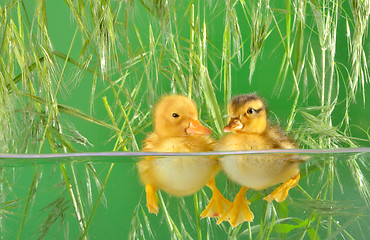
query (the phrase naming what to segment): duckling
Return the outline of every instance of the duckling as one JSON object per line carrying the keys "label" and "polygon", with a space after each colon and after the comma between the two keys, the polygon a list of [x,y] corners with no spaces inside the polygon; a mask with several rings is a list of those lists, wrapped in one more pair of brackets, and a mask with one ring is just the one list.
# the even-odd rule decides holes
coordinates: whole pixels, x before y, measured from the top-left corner
{"label": "duckling", "polygon": [[[178,95],[169,95],[161,98],[154,108],[154,132],[146,138],[143,151],[152,152],[195,152],[212,151],[214,147],[214,140],[210,137],[211,131],[199,122],[195,103],[189,97]],[[141,180],[145,185],[148,212],[157,214],[159,210],[156,194],[157,188],[161,189],[170,194],[176,196],[185,196],[194,193],[209,182],[220,169],[218,160],[207,156],[203,157],[185,156],[178,156],[174,157],[146,157],[140,160],[138,164],[138,171]]]}
{"label": "duckling", "polygon": [[[242,186],[228,210],[218,219],[218,224],[225,220],[230,222],[231,226],[234,227],[245,221],[253,221],[254,216],[249,207],[250,203],[245,197],[246,193],[249,188],[260,190],[280,183],[284,183],[264,199],[271,203],[274,199],[278,202],[285,200],[288,194],[289,190],[297,185],[300,177],[299,166],[301,162],[300,158],[291,154],[250,154],[248,155],[227,156],[220,158],[221,165],[224,171],[229,178]],[[229,104],[229,121],[223,130],[230,133],[219,140],[215,147],[216,151],[258,150],[267,149],[292,149],[296,148],[295,143],[284,134],[278,127],[270,125],[267,118],[267,108],[264,100],[254,93],[234,97]]]}

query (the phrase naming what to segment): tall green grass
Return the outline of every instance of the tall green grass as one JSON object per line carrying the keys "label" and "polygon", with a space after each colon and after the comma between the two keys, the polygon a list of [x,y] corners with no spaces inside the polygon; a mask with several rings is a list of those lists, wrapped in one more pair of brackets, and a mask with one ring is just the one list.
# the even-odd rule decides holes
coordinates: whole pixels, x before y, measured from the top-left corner
{"label": "tall green grass", "polygon": [[[291,105],[281,122],[304,148],[329,148],[369,146],[369,129],[363,129],[364,135],[353,126],[360,123],[351,121],[351,108],[357,104],[365,105],[369,79],[366,49],[370,8],[368,1],[313,0],[259,1],[232,0],[220,1],[116,1],[90,0],[64,1],[67,15],[61,21],[71,29],[71,37],[64,39],[66,51],[55,48],[56,41],[49,24],[54,21],[51,6],[45,1],[30,2],[19,0],[8,1],[0,4],[0,150],[4,153],[50,153],[83,151],[102,143],[84,136],[72,123],[76,120],[110,133],[106,140],[113,151],[139,151],[144,132],[149,132],[152,106],[161,95],[169,93],[182,93],[197,101],[203,123],[213,129],[217,138],[221,136],[227,113],[227,104],[235,90],[247,92],[258,90],[276,96],[290,96]],[[266,203],[261,210],[261,222],[230,229],[226,223],[217,228],[213,220],[199,220],[199,212],[209,201],[205,191],[195,194],[193,200],[194,214],[183,201],[179,199],[178,218],[168,210],[165,196],[159,195],[164,220],[173,239],[212,239],[220,229],[231,239],[242,237],[265,239],[276,233],[283,234],[299,229],[299,238],[325,236],[332,239],[339,234],[353,238],[346,230],[345,224],[358,224],[358,217],[342,225],[335,217],[341,210],[328,215],[322,214],[315,205],[322,203],[335,207],[334,188],[342,186],[335,160],[331,158],[323,164],[307,164],[306,175],[307,182],[318,172],[324,184],[313,194],[298,186],[311,209],[307,219],[297,219],[291,223],[286,210],[284,219],[283,207]],[[110,166],[104,177],[94,168],[94,164],[86,164],[85,171],[86,184],[82,184],[73,163],[61,164],[56,171],[62,179],[60,196],[47,207],[50,211],[40,228],[39,239],[44,238],[58,219],[63,221],[67,209],[73,209],[81,238],[87,239],[92,220],[99,204],[105,202],[104,191],[114,165]],[[19,225],[18,240],[22,237],[23,228],[38,191],[38,185],[43,177],[41,168],[36,166],[24,205],[19,205],[20,199],[3,194],[0,212],[0,229],[4,229],[3,221],[12,211],[14,204],[22,209],[22,219]],[[363,172],[366,161],[359,156],[348,159],[347,164],[359,193],[368,205],[370,200],[369,183]],[[133,216],[129,238],[155,238],[155,232],[144,208],[139,204]],[[276,71],[276,81],[267,81],[259,76],[267,61],[281,61],[280,70]],[[86,95],[89,106],[87,110],[64,102],[77,89]],[[1,169],[1,188],[4,193],[12,190],[6,179],[12,174],[10,169]],[[93,187],[99,190],[94,201]],[[226,191],[233,195],[232,186],[228,186]],[[283,106],[288,97],[280,97]],[[251,199],[261,199],[258,192]],[[348,50],[343,57],[342,47]]]}

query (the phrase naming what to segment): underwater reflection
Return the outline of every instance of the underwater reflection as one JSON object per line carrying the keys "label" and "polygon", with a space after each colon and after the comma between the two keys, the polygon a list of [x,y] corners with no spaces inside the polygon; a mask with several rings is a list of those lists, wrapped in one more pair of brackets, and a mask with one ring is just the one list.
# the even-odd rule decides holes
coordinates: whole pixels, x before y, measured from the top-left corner
{"label": "underwater reflection", "polygon": [[[275,200],[278,202],[284,201],[288,194],[289,190],[298,184],[300,177],[300,164],[304,161],[304,157],[296,154],[287,154],[252,154],[225,156],[219,158],[223,170],[230,179],[242,186],[232,202],[226,201],[221,197],[225,207],[225,211],[220,216],[217,222],[219,224],[224,221],[228,221],[233,228],[245,221],[252,222],[255,216],[248,206],[252,203],[246,199],[246,194],[249,188],[257,190],[261,190],[280,183],[284,183],[276,189],[270,194],[263,199],[269,202]],[[211,201],[201,215],[203,217],[218,217],[212,212],[215,204]],[[211,185],[210,187],[214,192],[216,187]],[[215,199],[213,202],[217,202]]]}
{"label": "underwater reflection", "polygon": [[257,190],[261,190],[284,182],[298,175],[300,171],[300,166],[304,161],[306,157],[295,154],[249,154],[247,155],[238,155],[221,157],[220,160],[223,169],[227,176],[233,181],[243,186]]}
{"label": "underwater reflection", "polygon": [[148,210],[149,212],[157,214],[159,209],[155,193],[158,188],[174,196],[186,196],[194,193],[201,189],[205,185],[216,175],[220,168],[219,163],[216,158],[209,156],[174,156],[170,157],[146,157],[139,161],[138,166],[138,170],[141,182],[145,184],[146,197]]}
{"label": "underwater reflection", "polygon": [[160,189],[174,196],[186,196],[194,193],[207,184],[208,181],[216,175],[220,168],[219,164],[216,158],[209,156],[173,156],[171,157],[147,157],[142,159],[138,164],[138,168],[142,182],[147,183],[149,182]]}
{"label": "underwater reflection", "polygon": [[[212,197],[210,202],[215,201],[200,215],[203,217],[220,217],[219,222],[229,218],[228,214],[223,214],[226,210],[231,208],[232,204],[219,193],[214,185],[214,176],[222,169],[231,180],[243,186],[236,199],[243,202],[244,207],[237,207],[237,211],[243,212],[243,209],[249,210],[247,216],[235,222],[231,225],[236,226],[241,222],[246,220],[253,221],[253,214],[248,207],[250,203],[245,197],[246,193],[249,188],[260,190],[282,183],[284,183],[264,199],[270,202],[274,200],[281,202],[287,197],[289,190],[298,184],[300,176],[300,165],[308,158],[299,154],[282,153],[276,153],[272,154],[248,154],[221,156],[149,156],[141,158],[138,164],[138,168],[140,179],[146,186],[148,210],[154,206],[158,210],[155,204],[156,198],[154,197],[148,198],[148,196],[155,196],[155,191],[158,188],[174,196],[186,196],[196,192],[207,184],[212,190]],[[221,209],[213,209],[218,206]]]}

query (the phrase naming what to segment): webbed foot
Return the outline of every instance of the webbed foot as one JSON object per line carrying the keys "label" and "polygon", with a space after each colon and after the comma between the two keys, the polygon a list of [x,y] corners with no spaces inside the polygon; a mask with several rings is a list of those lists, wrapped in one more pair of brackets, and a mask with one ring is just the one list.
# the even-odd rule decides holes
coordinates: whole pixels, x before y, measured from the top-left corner
{"label": "webbed foot", "polygon": [[252,212],[249,207],[250,203],[250,201],[245,198],[246,192],[249,189],[243,186],[238,193],[235,198],[232,204],[229,208],[220,218],[217,222],[217,224],[219,224],[224,221],[229,221],[231,225],[233,228],[237,226],[245,221],[251,222],[254,218],[254,214]]}
{"label": "webbed foot", "polygon": [[219,217],[225,212],[227,208],[231,206],[232,203],[224,197],[218,189],[215,184],[215,179],[213,178],[207,185],[212,191],[212,196],[207,206],[203,212],[202,211],[201,216],[202,218],[209,217]]}
{"label": "webbed foot", "polygon": [[150,184],[146,184],[145,188],[146,194],[146,199],[147,203],[146,205],[148,209],[149,212],[152,213],[157,214],[159,211],[158,202],[156,194],[157,189],[154,185]]}
{"label": "webbed foot", "polygon": [[276,202],[281,202],[285,200],[287,198],[289,190],[294,187],[297,186],[300,178],[300,174],[297,174],[297,175],[290,179],[289,179],[280,186],[277,188],[270,194],[264,198],[266,201],[271,202],[274,200],[278,201]]}

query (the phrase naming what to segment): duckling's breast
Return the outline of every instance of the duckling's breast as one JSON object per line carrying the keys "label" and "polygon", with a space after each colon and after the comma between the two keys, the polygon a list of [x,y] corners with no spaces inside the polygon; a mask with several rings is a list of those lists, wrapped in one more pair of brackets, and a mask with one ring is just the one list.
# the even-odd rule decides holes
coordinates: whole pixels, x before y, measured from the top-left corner
{"label": "duckling's breast", "polygon": [[221,164],[224,171],[230,179],[239,184],[245,186],[258,190],[259,190],[284,182],[293,177],[299,173],[299,162],[291,160],[291,156],[286,155],[260,154],[254,154],[252,155],[243,155],[225,156],[220,159]]}
{"label": "duckling's breast", "polygon": [[208,157],[192,156],[178,156],[174,157],[156,157],[149,160],[144,160],[140,161],[138,166],[141,179],[145,183],[151,183],[166,192],[176,196],[182,196],[189,195],[197,191],[207,183],[217,172],[219,167],[216,159]]}
{"label": "duckling's breast", "polygon": [[[246,155],[237,155],[221,157],[220,160],[223,170],[231,180],[241,185],[249,187],[257,190],[266,188],[283,182],[298,174],[299,170],[300,160],[294,160],[294,155],[284,154],[248,154]],[[263,135],[253,134],[230,134],[227,135],[217,143],[215,150],[220,151],[257,150],[266,149],[272,149],[275,145],[273,141]]]}
{"label": "duckling's breast", "polygon": [[[150,183],[166,192],[176,196],[183,196],[191,194],[195,192],[208,183],[211,178],[215,176],[220,167],[217,159],[207,156],[172,156],[170,157],[148,157],[140,161],[138,165],[139,174],[141,179],[145,184]],[[153,141],[150,146],[152,147],[145,150],[147,151],[160,152],[196,152],[213,151],[213,140],[206,136],[195,136],[165,138]]]}

